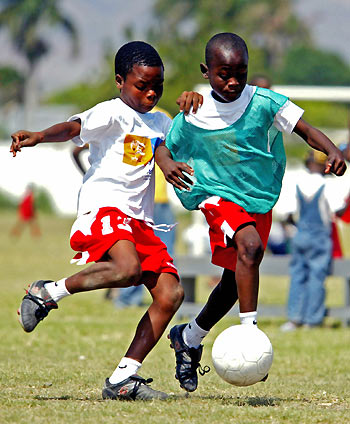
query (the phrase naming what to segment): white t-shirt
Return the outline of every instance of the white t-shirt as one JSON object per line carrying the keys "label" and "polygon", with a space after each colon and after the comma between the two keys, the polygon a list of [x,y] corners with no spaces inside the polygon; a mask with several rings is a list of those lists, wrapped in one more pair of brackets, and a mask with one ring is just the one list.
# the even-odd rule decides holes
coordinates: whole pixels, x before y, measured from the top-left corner
{"label": "white t-shirt", "polygon": [[286,216],[290,214],[298,213],[298,205],[297,186],[305,199],[311,200],[320,188],[324,185],[324,189],[319,201],[319,207],[322,220],[325,226],[330,225],[334,213],[342,209],[346,206],[345,199],[348,191],[340,187],[337,177],[331,175],[323,176],[318,173],[312,173],[306,169],[301,169],[288,173],[283,181],[280,199],[275,208],[276,213],[282,216]]}
{"label": "white t-shirt", "polygon": [[103,207],[116,207],[129,216],[138,219],[153,223],[154,183],[154,152],[156,148],[165,138],[171,124],[171,119],[161,112],[140,114],[124,103],[120,98],[103,102],[84,112],[71,116],[68,121],[81,119],[81,129],[80,136],[73,138],[74,143],[81,147],[88,142],[90,151],[89,159],[90,167],[84,177],[78,200],[78,216]]}
{"label": "white t-shirt", "polygon": [[[239,98],[233,102],[225,103],[219,102],[214,99],[210,93],[204,95],[203,105],[198,110],[196,114],[191,113],[185,117],[186,121],[198,127],[210,130],[226,128],[238,120],[243,114],[250,102],[256,90],[256,86],[246,85]],[[304,112],[305,111],[293,103],[289,99],[277,113],[274,120],[274,124],[277,129],[282,132],[291,133]]]}

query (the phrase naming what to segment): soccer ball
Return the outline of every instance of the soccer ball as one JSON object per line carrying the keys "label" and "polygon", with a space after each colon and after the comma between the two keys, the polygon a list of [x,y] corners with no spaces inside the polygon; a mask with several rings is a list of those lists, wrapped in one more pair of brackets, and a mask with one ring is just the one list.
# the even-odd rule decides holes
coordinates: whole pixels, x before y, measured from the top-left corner
{"label": "soccer ball", "polygon": [[238,386],[248,386],[256,383],[262,380],[267,374],[272,364],[273,358],[273,349],[270,341],[266,334],[254,325],[236,325],[228,328],[218,335],[214,343],[212,350],[212,359],[214,367],[217,373],[222,379],[231,384]]}

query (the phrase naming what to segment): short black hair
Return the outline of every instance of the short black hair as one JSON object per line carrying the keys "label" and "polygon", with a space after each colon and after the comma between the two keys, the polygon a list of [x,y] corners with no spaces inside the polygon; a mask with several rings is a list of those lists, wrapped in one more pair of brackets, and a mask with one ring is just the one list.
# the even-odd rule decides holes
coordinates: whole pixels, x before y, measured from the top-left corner
{"label": "short black hair", "polygon": [[248,50],[247,46],[245,42],[241,37],[236,34],[232,33],[218,33],[211,38],[208,42],[205,49],[205,57],[206,65],[209,66],[214,56],[214,52],[216,48],[223,48],[229,50],[233,49],[236,50],[240,50],[244,51],[248,56]]}
{"label": "short black hair", "polygon": [[123,45],[118,51],[115,56],[115,74],[119,74],[125,79],[127,75],[132,69],[135,64],[137,65],[155,67],[159,66],[164,69],[163,63],[157,51],[149,44],[145,42],[141,41],[133,41]]}

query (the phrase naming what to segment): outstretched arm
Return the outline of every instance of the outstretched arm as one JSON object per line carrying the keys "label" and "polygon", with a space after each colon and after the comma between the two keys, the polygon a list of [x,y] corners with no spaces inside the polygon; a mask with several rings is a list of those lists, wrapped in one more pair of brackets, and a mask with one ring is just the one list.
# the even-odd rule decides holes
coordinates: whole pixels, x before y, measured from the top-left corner
{"label": "outstretched arm", "polygon": [[319,130],[313,127],[301,118],[295,127],[293,131],[306,141],[313,149],[320,151],[324,153],[328,156],[325,172],[326,174],[333,173],[338,176],[343,175],[346,169],[346,166],[344,161],[344,157],[342,153],[332,142],[328,137]]}
{"label": "outstretched arm", "polygon": [[80,134],[81,124],[79,119],[74,121],[60,123],[39,132],[32,132],[24,130],[20,130],[16,132],[11,135],[12,141],[10,152],[12,152],[14,158],[18,152],[20,152],[22,147],[32,147],[40,143],[51,142],[61,142],[69,140],[76,136]]}
{"label": "outstretched arm", "polygon": [[184,172],[192,176],[194,173],[193,169],[185,163],[181,162],[177,162],[173,160],[170,150],[165,146],[165,142],[164,142],[157,147],[155,154],[155,159],[158,165],[162,171],[167,181],[177,188],[181,190],[183,189],[190,190],[188,184],[193,184],[191,180],[182,172]]}

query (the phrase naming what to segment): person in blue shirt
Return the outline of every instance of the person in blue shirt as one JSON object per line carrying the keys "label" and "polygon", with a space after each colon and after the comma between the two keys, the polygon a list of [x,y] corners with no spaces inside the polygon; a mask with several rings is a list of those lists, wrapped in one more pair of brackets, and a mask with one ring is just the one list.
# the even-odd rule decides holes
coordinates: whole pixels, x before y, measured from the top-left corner
{"label": "person in blue shirt", "polygon": [[190,210],[199,209],[203,212],[208,222],[212,253],[212,262],[224,268],[221,281],[213,290],[205,306],[191,323],[174,326],[170,331],[169,337],[176,356],[176,376],[182,388],[190,392],[196,390],[198,382],[197,371],[203,348],[201,342],[211,329],[232,307],[239,298],[240,318],[242,324],[256,325],[259,282],[259,266],[262,260],[271,224],[271,211],[279,196],[286,162],[281,132],[295,132],[313,148],[327,154],[326,172],[341,176],[345,171],[346,167],[342,153],[323,133],[310,125],[301,118],[303,111],[286,97],[264,88],[247,85],[248,65],[248,49],[243,39],[234,33],[219,33],[212,37],[206,45],[205,60],[200,66],[203,75],[210,83],[210,92],[204,96],[203,104],[197,113],[181,114],[176,116],[164,143],[157,149],[156,159],[168,182],[174,185],[176,192],[184,207]]}

